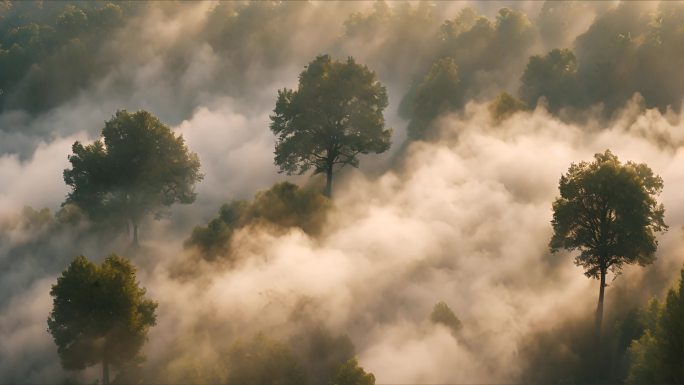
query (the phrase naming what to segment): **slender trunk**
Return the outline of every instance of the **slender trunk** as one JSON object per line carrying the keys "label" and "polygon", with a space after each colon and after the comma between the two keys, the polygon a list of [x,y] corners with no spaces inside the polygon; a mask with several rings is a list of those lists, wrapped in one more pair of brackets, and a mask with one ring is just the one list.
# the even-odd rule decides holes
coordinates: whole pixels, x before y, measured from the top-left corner
{"label": "slender trunk", "polygon": [[332,185],[333,171],[333,167],[331,166],[330,165],[326,171],[326,184],[325,195],[329,198],[331,198],[332,194]]}
{"label": "slender trunk", "polygon": [[596,313],[596,334],[597,342],[600,342],[603,314],[604,296],[606,276],[606,269],[602,268],[600,274],[600,287],[599,296]]}
{"label": "slender trunk", "polygon": [[109,365],[107,360],[105,357],[102,362],[102,373],[103,379],[102,381],[103,385],[109,385]]}
{"label": "slender trunk", "polygon": [[599,297],[596,312],[596,334],[595,339],[596,347],[594,353],[596,355],[595,362],[595,366],[596,380],[600,382],[603,380],[604,368],[604,350],[601,342],[604,298],[606,275],[606,269],[602,267],[600,271],[600,282]]}

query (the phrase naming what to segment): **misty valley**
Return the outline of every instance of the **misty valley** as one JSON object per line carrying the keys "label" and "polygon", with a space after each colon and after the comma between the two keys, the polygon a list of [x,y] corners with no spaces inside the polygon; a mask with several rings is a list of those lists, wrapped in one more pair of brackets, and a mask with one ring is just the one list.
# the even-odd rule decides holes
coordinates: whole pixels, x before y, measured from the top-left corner
{"label": "misty valley", "polygon": [[76,1],[0,0],[0,384],[215,384],[244,385],[523,384],[684,384],[684,116],[684,1]]}

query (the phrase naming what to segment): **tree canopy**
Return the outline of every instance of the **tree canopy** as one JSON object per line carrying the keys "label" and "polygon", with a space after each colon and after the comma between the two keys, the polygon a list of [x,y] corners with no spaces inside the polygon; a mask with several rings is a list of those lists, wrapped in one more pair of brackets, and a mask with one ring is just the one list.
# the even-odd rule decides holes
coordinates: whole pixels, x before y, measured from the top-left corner
{"label": "tree canopy", "polygon": [[101,362],[103,366],[103,383],[107,384],[109,380],[109,364],[119,367],[141,358],[139,352],[146,339],[148,329],[156,323],[155,310],[158,304],[145,297],[146,290],[140,287],[135,275],[136,269],[127,259],[112,254],[98,266],[82,256],[76,257],[52,287],[50,294],[53,298],[53,308],[48,319],[48,329],[56,343],[63,367],[69,370],[79,370]]}
{"label": "tree canopy", "polygon": [[545,98],[551,111],[556,111],[562,107],[576,105],[578,104],[577,98],[579,94],[577,82],[577,65],[574,53],[568,49],[554,49],[543,56],[537,55],[531,57],[521,78],[522,85],[519,92],[522,100],[528,105],[533,107],[537,105],[538,100],[541,96]]}
{"label": "tree canopy", "polygon": [[422,82],[417,86],[413,100],[412,107],[410,115],[411,119],[408,129],[408,134],[410,138],[417,139],[422,138],[431,127],[431,125],[436,118],[443,113],[456,110],[462,106],[463,93],[460,87],[460,80],[458,74],[458,68],[453,58],[448,57],[436,60],[430,71],[424,78]]}
{"label": "tree canopy", "polygon": [[441,301],[434,306],[432,311],[430,315],[430,319],[433,323],[437,324],[441,324],[449,328],[454,335],[459,332],[462,327],[462,323],[445,302]]}
{"label": "tree canopy", "polygon": [[327,182],[325,194],[331,197],[333,170],[349,165],[359,167],[358,154],[381,153],[390,148],[391,129],[385,128],[383,113],[388,104],[386,89],[378,80],[374,72],[359,64],[350,56],[346,62],[333,61],[329,55],[321,55],[312,61],[300,75],[298,90],[285,89],[279,90],[276,105],[272,115],[270,128],[277,137],[275,149],[275,164],[279,166],[281,172],[302,174],[313,168],[314,174],[325,173]]}
{"label": "tree canopy", "polygon": [[166,208],[175,203],[191,204],[195,199],[194,185],[204,177],[199,171],[200,163],[196,154],[189,151],[182,136],[176,136],[169,127],[145,110],[132,113],[120,109],[102,130],[102,139],[85,146],[77,141],[72,146],[73,154],[68,158],[72,168],[64,170],[64,182],[72,188],[65,203],[74,203],[86,211],[94,220],[118,225],[124,222],[133,225],[133,242],[137,243],[137,231],[140,220],[149,213],[160,215],[164,213]]}
{"label": "tree canopy", "polygon": [[363,368],[359,366],[356,358],[352,358],[345,362],[340,364],[335,375],[330,382],[331,385],[375,385],[375,376],[371,373],[367,373]]}
{"label": "tree canopy", "polygon": [[663,181],[646,164],[630,162],[622,164],[614,154],[607,150],[603,153],[595,154],[593,163],[583,162],[571,165],[566,174],[561,177],[559,184],[560,196],[553,203],[553,236],[550,242],[551,251],[556,252],[563,249],[580,251],[575,259],[576,264],[584,268],[587,277],[600,279],[600,288],[597,312],[597,330],[599,334],[603,311],[603,299],[606,275],[608,270],[618,274],[625,264],[638,264],[643,266],[652,263],[657,246],[656,233],[667,229],[664,219],[664,207],[655,200],[663,188]]}
{"label": "tree canopy", "polygon": [[298,227],[308,234],[315,235],[319,232],[325,220],[330,203],[328,199],[319,192],[309,188],[302,188],[287,181],[273,185],[270,189],[261,191],[256,194],[253,201],[246,201],[238,200],[222,205],[217,216],[209,221],[206,226],[196,226],[193,230],[191,236],[185,243],[185,247],[197,249],[202,257],[208,260],[212,260],[220,256],[228,255],[230,251],[230,241],[235,230],[249,225],[258,224],[282,228]]}
{"label": "tree canopy", "polygon": [[487,106],[491,115],[495,122],[500,123],[516,113],[516,112],[528,110],[527,104],[520,100],[505,92],[502,92]]}
{"label": "tree canopy", "polygon": [[669,290],[664,303],[653,298],[641,311],[640,318],[645,327],[645,333],[637,340],[632,342],[629,349],[630,359],[629,374],[626,381],[627,384],[653,384],[657,383],[678,384],[684,383],[684,373],[682,365],[684,357],[684,269],[680,274],[679,286]]}

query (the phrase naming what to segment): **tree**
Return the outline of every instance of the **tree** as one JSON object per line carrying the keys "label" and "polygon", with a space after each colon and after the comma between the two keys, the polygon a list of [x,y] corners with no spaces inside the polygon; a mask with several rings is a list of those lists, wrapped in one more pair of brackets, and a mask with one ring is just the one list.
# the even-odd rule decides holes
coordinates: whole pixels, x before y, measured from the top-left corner
{"label": "tree", "polygon": [[441,301],[434,305],[434,307],[431,313],[430,318],[433,323],[437,324],[441,324],[447,327],[451,330],[452,334],[455,335],[459,332],[462,327],[462,323],[445,302]]}
{"label": "tree", "polygon": [[359,366],[356,358],[352,358],[340,365],[335,375],[330,382],[331,385],[375,385],[375,376],[371,373],[365,372],[363,368]]}
{"label": "tree", "polygon": [[155,311],[158,304],[145,298],[146,290],[136,282],[135,268],[127,259],[111,254],[99,267],[82,256],[76,257],[52,287],[50,294],[53,298],[53,308],[48,319],[48,329],[57,345],[62,365],[66,370],[80,370],[101,361],[103,370],[103,384],[109,384],[109,364],[120,368],[134,360],[143,358],[138,353],[146,340],[147,331],[156,323]]}
{"label": "tree", "polygon": [[258,192],[255,196],[253,201],[235,201],[222,205],[217,216],[209,221],[206,226],[194,226],[191,236],[185,242],[186,248],[195,248],[204,259],[212,260],[219,256],[229,254],[232,235],[238,229],[250,225],[263,224],[276,229],[285,229],[296,227],[311,235],[317,235],[323,226],[330,204],[329,200],[319,191],[307,188],[303,188],[288,182],[282,182],[274,185],[269,189]]}
{"label": "tree", "polygon": [[435,119],[443,113],[456,110],[462,106],[462,93],[459,86],[460,82],[458,75],[458,69],[454,59],[450,57],[446,57],[438,60],[434,63],[430,71],[416,89],[411,114],[410,112],[411,121],[408,127],[408,134],[410,138],[417,139],[423,137]]}
{"label": "tree", "polygon": [[529,109],[525,103],[505,92],[502,92],[487,106],[491,115],[495,122],[500,123],[516,113],[520,111],[524,111]]}
{"label": "tree", "polygon": [[565,106],[576,106],[581,102],[578,98],[580,94],[578,89],[577,62],[574,53],[568,49],[554,49],[543,56],[537,55],[531,56],[521,79],[522,85],[519,92],[520,97],[528,106],[535,107],[540,97],[546,97],[550,111],[556,111]]}
{"label": "tree", "polygon": [[599,297],[596,314],[597,339],[600,336],[607,271],[619,274],[624,264],[638,264],[642,266],[652,263],[657,246],[655,233],[666,231],[667,227],[663,220],[664,207],[655,200],[663,188],[663,181],[647,165],[628,162],[624,166],[610,150],[595,155],[593,163],[583,162],[571,165],[567,173],[561,177],[559,185],[560,196],[553,203],[553,224],[554,233],[550,242],[550,250],[555,253],[561,249],[581,251],[575,259],[575,264],[584,268],[586,277],[600,279]]}
{"label": "tree", "polygon": [[298,89],[294,90],[285,88],[279,91],[270,127],[277,138],[275,149],[275,164],[279,166],[281,172],[302,174],[313,168],[314,174],[326,173],[326,196],[331,197],[333,173],[336,166],[343,167],[347,165],[358,167],[358,154],[381,153],[390,148],[391,129],[385,129],[382,111],[388,106],[386,89],[377,79],[375,73],[364,66],[357,64],[351,56],[346,62],[332,61],[329,55],[321,55],[311,62],[300,75]]}
{"label": "tree", "polygon": [[138,226],[141,219],[150,212],[158,216],[164,214],[164,209],[175,203],[189,204],[195,200],[194,185],[204,177],[199,171],[200,163],[196,154],[189,152],[182,136],[176,136],[169,127],[148,112],[143,110],[133,113],[122,110],[116,112],[113,118],[105,123],[102,133],[102,139],[86,146],[77,141],[72,146],[73,154],[67,157],[73,168],[64,170],[64,182],[73,189],[68,195],[65,203],[75,203],[87,212],[94,220],[117,222],[117,217],[133,228],[133,245],[138,243]]}
{"label": "tree", "polygon": [[653,298],[641,312],[641,321],[645,327],[645,333],[630,345],[629,352],[631,360],[629,369],[629,373],[626,383],[631,384],[651,384],[655,383],[684,384],[684,270],[681,270],[678,288],[670,289],[663,304]]}

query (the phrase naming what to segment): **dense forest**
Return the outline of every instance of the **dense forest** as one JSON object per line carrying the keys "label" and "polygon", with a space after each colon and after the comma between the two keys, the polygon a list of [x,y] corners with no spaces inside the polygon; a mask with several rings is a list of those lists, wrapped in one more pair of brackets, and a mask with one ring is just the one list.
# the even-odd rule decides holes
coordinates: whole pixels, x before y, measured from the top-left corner
{"label": "dense forest", "polygon": [[344,385],[465,383],[646,384],[684,383],[684,211],[679,186],[684,187],[684,75],[684,3],[667,1],[421,2],[263,2],[13,1],[0,1],[0,384],[157,384]]}

